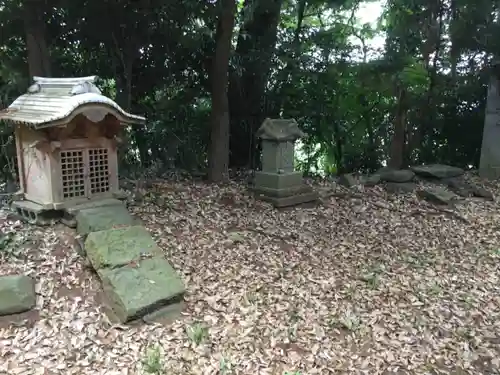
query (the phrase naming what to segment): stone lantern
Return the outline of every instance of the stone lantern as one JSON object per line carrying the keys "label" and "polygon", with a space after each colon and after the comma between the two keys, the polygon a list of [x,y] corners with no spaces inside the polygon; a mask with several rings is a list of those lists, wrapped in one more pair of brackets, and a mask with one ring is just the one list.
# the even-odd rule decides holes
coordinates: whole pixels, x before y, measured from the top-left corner
{"label": "stone lantern", "polygon": [[317,194],[308,186],[303,181],[302,173],[294,170],[294,151],[295,141],[305,135],[299,128],[297,122],[293,119],[271,119],[267,118],[263,123],[255,135],[262,140],[262,170],[255,173],[254,184],[253,189],[259,199],[265,200],[270,202],[276,207],[283,207],[295,205],[317,200]]}

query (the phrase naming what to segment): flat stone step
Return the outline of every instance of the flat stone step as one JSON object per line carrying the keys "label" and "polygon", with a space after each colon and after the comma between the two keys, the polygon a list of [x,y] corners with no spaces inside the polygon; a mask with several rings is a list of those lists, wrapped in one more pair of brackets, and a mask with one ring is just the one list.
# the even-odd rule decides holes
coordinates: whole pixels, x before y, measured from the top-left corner
{"label": "flat stone step", "polygon": [[114,229],[105,230],[89,233],[85,241],[85,250],[89,260],[96,271],[106,268],[114,268],[126,266],[132,262],[145,258],[159,257],[163,256],[162,250],[158,246],[147,230],[141,226],[131,226]]}
{"label": "flat stone step", "polygon": [[98,274],[101,279],[105,296],[108,304],[120,322],[125,323],[145,316],[162,309],[171,304],[176,303],[181,299],[185,291],[183,283],[167,260],[163,258],[152,258],[134,262],[133,264],[113,269],[107,268],[99,270]]}
{"label": "flat stone step", "polygon": [[21,313],[31,309],[36,305],[35,284],[33,279],[24,275],[7,275],[5,276],[0,276],[0,316]]}
{"label": "flat stone step", "polygon": [[126,207],[122,203],[118,201],[119,204],[92,208],[81,209],[76,215],[77,231],[80,235],[86,235],[92,232],[102,231],[119,227],[130,226],[141,224],[139,220],[131,216]]}
{"label": "flat stone step", "polygon": [[157,245],[147,230],[141,226],[128,226],[100,231],[89,233],[85,241],[85,249],[87,257],[101,279],[106,300],[106,312],[111,319],[124,323],[139,319],[149,322],[159,320],[172,319],[181,309],[179,303],[182,299],[185,289],[182,281],[173,268],[165,258],[162,251]]}
{"label": "flat stone step", "polygon": [[31,211],[32,212],[36,213],[41,212],[45,210],[43,206],[37,203],[31,201],[25,200],[21,200],[19,201],[13,201],[12,203],[12,207],[14,208],[18,208]]}
{"label": "flat stone step", "polygon": [[28,200],[20,200],[12,202],[11,207],[14,216],[19,219],[27,222],[31,224],[40,225],[45,226],[54,224],[58,222],[61,216],[62,212],[57,210],[48,209],[42,205]]}
{"label": "flat stone step", "polygon": [[105,199],[97,201],[92,201],[84,203],[69,207],[65,210],[70,214],[76,215],[79,211],[88,209],[97,208],[108,206],[123,205],[122,201],[118,200],[119,199],[108,198],[110,199]]}

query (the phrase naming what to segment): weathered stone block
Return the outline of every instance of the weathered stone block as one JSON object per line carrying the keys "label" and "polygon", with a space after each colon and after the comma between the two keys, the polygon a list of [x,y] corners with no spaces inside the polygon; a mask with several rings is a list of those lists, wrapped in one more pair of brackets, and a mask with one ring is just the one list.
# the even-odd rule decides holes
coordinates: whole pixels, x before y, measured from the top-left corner
{"label": "weathered stone block", "polygon": [[[482,143],[480,161],[479,172],[481,177],[491,179],[496,179],[500,177],[500,149],[498,146],[498,140],[500,136],[500,102],[499,81],[496,74],[491,74],[487,94],[486,108],[484,122]],[[498,64],[495,64],[495,70],[498,70]]]}
{"label": "weathered stone block", "polygon": [[162,252],[146,229],[140,225],[100,231],[90,233],[85,240],[85,251],[94,269],[99,270],[105,268],[114,268],[126,265],[141,258],[163,256]]}
{"label": "weathered stone block", "polygon": [[142,320],[147,323],[156,323],[165,325],[171,323],[179,317],[184,309],[184,301],[180,301],[163,307],[148,314],[143,317]]}
{"label": "weathered stone block", "polygon": [[386,183],[386,190],[391,193],[409,193],[414,191],[417,189],[417,185],[415,183],[409,182],[397,183],[393,182],[390,182]]}
{"label": "weathered stone block", "polygon": [[131,216],[124,205],[120,204],[119,205],[99,207],[80,210],[76,216],[77,226],[77,233],[84,235],[93,232],[101,231],[123,226],[140,225],[139,221]]}
{"label": "weathered stone block", "polygon": [[358,184],[358,180],[356,178],[353,174],[348,173],[340,176],[338,180],[338,183],[343,186],[349,188],[356,186]]}
{"label": "weathered stone block", "polygon": [[123,323],[148,314],[173,302],[177,302],[182,296],[185,290],[182,280],[178,276],[170,264],[164,258],[154,258],[142,260],[133,265],[113,269],[107,268],[98,271],[108,303],[117,318]]}
{"label": "weathered stone block", "polygon": [[460,176],[464,174],[464,170],[460,168],[452,166],[437,164],[432,164],[428,165],[414,166],[410,169],[416,174],[424,177],[439,178],[437,179],[443,178],[447,178],[456,177]]}
{"label": "weathered stone block", "polygon": [[430,188],[417,191],[417,196],[428,201],[432,203],[447,205],[454,203],[458,199],[457,195],[443,188],[436,187],[434,188]]}
{"label": "weathered stone block", "polygon": [[259,172],[255,172],[255,177],[254,182],[256,187],[262,188],[275,189],[285,189],[297,187],[303,185],[303,177],[301,172],[283,173],[284,174]]}
{"label": "weathered stone block", "polygon": [[382,181],[398,183],[409,182],[415,177],[415,173],[413,171],[409,170],[385,170],[381,172],[380,173],[380,177]]}
{"label": "weathered stone block", "polygon": [[288,142],[266,141],[265,139],[262,143],[262,172],[277,173],[281,170],[287,173],[294,171],[294,142]]}
{"label": "weathered stone block", "polygon": [[36,304],[35,283],[32,278],[24,275],[8,275],[0,277],[0,315],[8,315],[25,312],[33,308]]}

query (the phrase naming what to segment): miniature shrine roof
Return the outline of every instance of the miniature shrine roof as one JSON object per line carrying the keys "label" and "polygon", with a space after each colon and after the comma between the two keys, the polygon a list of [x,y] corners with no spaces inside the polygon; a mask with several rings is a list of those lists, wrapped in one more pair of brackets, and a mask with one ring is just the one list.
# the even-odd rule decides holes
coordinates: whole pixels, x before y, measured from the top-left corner
{"label": "miniature shrine roof", "polygon": [[33,77],[34,82],[28,89],[26,94],[20,96],[7,108],[0,111],[0,119],[20,124],[26,124],[38,129],[60,125],[68,122],[79,108],[91,106],[99,109],[103,113],[110,113],[117,117],[123,124],[145,123],[145,117],[131,114],[125,111],[111,99],[103,95],[94,83],[98,76],[87,76],[89,77],[65,78],[55,78]]}
{"label": "miniature shrine roof", "polygon": [[271,119],[267,118],[256,132],[256,136],[264,140],[268,140],[281,142],[288,141],[294,141],[304,136],[305,135],[298,126],[297,122],[293,119]]}

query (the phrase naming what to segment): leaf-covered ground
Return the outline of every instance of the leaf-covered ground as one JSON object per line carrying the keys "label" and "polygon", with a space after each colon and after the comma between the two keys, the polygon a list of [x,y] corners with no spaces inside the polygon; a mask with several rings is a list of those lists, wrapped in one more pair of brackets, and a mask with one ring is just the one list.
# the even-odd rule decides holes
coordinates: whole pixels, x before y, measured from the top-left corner
{"label": "leaf-covered ground", "polygon": [[183,316],[170,326],[147,325],[126,327],[112,325],[100,311],[99,283],[71,247],[72,230],[61,226],[44,229],[3,221],[3,231],[15,231],[18,244],[5,249],[0,273],[21,272],[33,275],[37,279],[38,309],[20,316],[12,325],[0,319],[0,374],[138,374],[162,369],[164,374],[329,374],[492,374],[500,372],[500,289],[498,264],[500,260],[500,212],[495,202],[470,199],[458,205],[460,217],[436,211],[411,195],[386,195],[380,186],[350,195],[338,194],[342,189],[330,183],[315,186],[324,198],[320,206],[279,211],[251,198],[243,187],[236,184],[220,187],[197,182],[167,182],[156,184],[142,204],[131,207],[132,212],[142,218],[187,285],[186,306]]}

